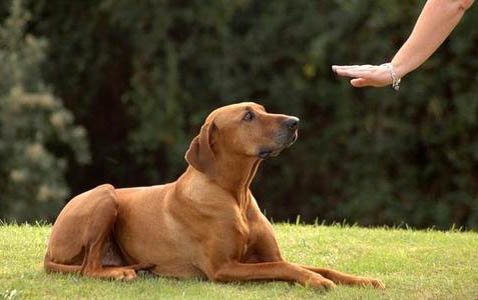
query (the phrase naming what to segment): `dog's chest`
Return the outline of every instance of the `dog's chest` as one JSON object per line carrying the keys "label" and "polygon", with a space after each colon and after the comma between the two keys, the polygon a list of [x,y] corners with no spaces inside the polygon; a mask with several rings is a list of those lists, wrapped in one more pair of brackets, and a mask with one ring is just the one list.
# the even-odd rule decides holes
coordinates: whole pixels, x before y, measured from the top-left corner
{"label": "dog's chest", "polygon": [[244,258],[248,252],[252,242],[253,233],[251,225],[245,215],[242,214],[237,216],[236,221],[234,225],[234,228],[237,233],[237,250],[240,258]]}

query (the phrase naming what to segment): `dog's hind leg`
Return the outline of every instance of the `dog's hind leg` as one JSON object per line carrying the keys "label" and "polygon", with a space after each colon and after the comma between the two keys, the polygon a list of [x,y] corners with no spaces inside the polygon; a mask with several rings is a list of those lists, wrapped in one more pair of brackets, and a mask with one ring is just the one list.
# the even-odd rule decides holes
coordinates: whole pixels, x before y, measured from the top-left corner
{"label": "dog's hind leg", "polygon": [[76,272],[88,277],[122,279],[130,280],[136,278],[135,270],[146,269],[153,266],[145,264],[129,266],[104,267],[102,262],[110,240],[118,212],[115,190],[113,186],[106,184],[75,197],[67,204],[58,217],[53,227],[44,263],[45,269],[52,272],[61,272],[65,273]]}

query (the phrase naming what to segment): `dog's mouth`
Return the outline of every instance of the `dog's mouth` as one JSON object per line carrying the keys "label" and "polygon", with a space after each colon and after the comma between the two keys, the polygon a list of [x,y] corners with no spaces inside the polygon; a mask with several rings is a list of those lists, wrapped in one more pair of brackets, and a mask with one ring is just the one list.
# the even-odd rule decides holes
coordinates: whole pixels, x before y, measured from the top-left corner
{"label": "dog's mouth", "polygon": [[294,144],[298,137],[298,135],[297,130],[286,142],[279,147],[274,149],[268,148],[263,148],[259,151],[259,155],[258,156],[262,159],[267,159],[271,157],[275,157],[279,155],[284,149],[288,148]]}
{"label": "dog's mouth", "polygon": [[264,160],[269,158],[272,157],[278,156],[283,149],[282,147],[282,149],[272,150],[261,150],[259,153],[259,157]]}
{"label": "dog's mouth", "polygon": [[290,139],[287,145],[286,144],[286,148],[288,148],[297,141],[298,137],[298,133],[296,130],[295,132]]}

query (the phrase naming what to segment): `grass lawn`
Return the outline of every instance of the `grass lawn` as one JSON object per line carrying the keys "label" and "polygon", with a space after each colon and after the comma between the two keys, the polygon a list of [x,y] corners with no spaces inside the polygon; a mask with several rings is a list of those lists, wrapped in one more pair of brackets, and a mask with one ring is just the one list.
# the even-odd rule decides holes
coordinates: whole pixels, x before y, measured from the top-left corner
{"label": "grass lawn", "polygon": [[329,292],[319,292],[313,289],[283,282],[218,284],[193,280],[178,280],[154,277],[143,273],[135,282],[120,282],[88,279],[74,275],[46,274],[43,269],[42,262],[50,227],[46,226],[14,225],[0,225],[0,299],[34,299],[38,298],[53,299],[77,298],[114,299],[262,299],[470,299],[478,300],[478,232],[457,232],[421,231],[398,229],[366,229],[354,226],[307,226],[284,224],[274,224],[284,257],[290,261],[328,267],[355,274],[381,279],[387,287],[385,290],[340,286]]}

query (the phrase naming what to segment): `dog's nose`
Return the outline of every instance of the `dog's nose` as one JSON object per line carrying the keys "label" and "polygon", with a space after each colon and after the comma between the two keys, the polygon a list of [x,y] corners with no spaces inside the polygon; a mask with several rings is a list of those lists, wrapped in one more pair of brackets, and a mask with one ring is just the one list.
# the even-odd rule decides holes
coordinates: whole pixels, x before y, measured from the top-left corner
{"label": "dog's nose", "polygon": [[300,122],[299,118],[295,117],[288,117],[284,124],[285,124],[286,127],[291,130],[296,130],[298,128],[299,120]]}

